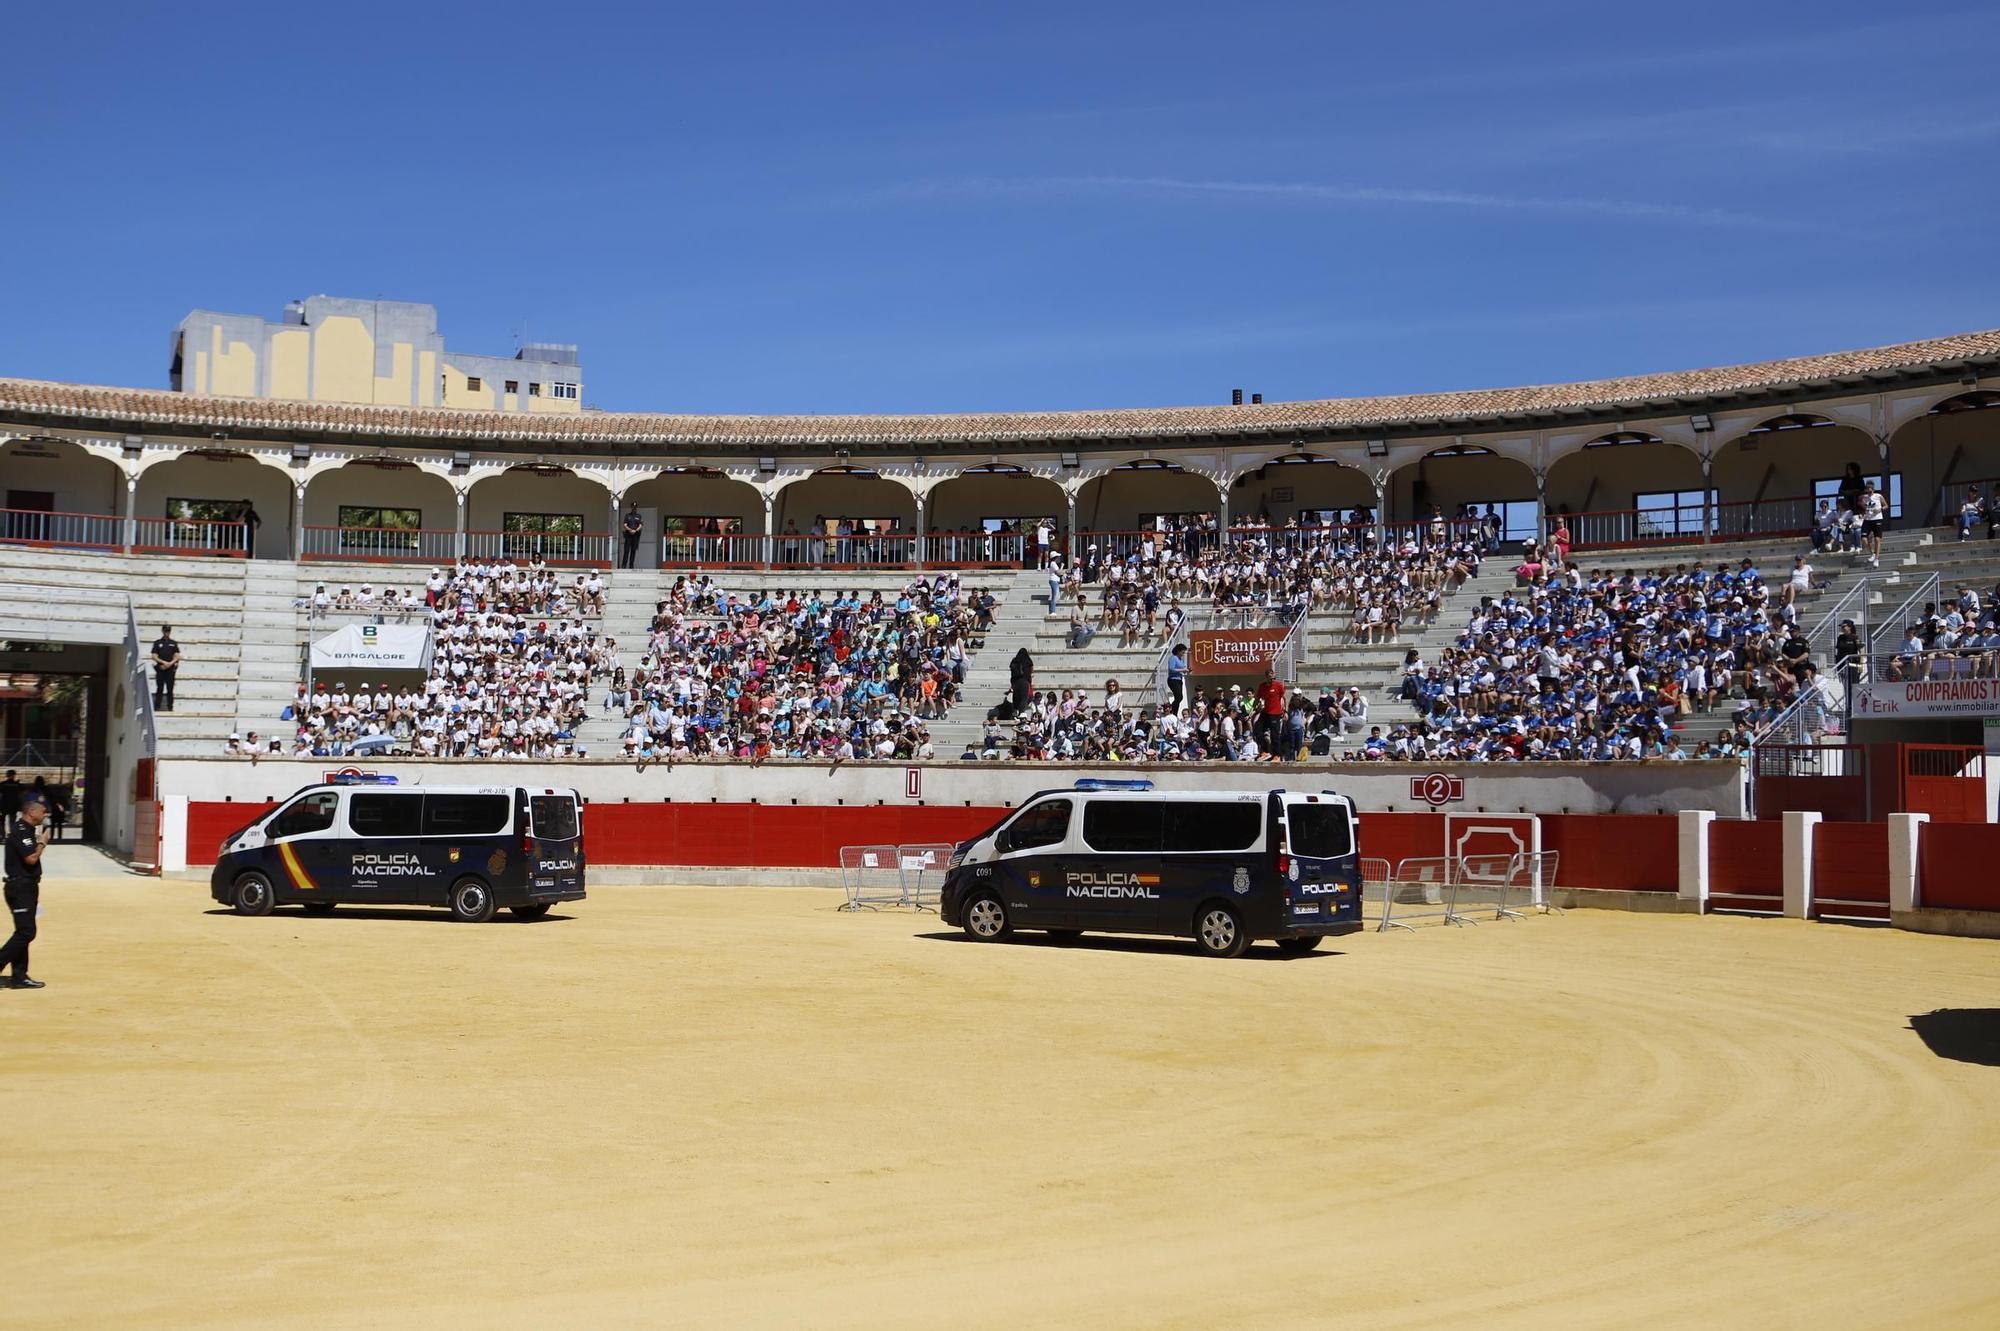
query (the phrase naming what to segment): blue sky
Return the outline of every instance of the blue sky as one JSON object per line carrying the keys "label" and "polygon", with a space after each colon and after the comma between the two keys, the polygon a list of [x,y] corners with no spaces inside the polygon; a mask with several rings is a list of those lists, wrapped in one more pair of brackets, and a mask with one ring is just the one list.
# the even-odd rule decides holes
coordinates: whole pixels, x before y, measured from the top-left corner
{"label": "blue sky", "polygon": [[1052,408],[1219,401],[1236,385],[1279,399],[1539,382],[1763,359],[2000,325],[1996,235],[2000,97],[1990,73],[2000,5],[1211,5],[1159,1],[1133,6],[645,5],[31,6],[9,15],[10,72],[0,84],[0,374],[164,387],[169,329],[193,306],[275,316],[285,300],[317,292],[434,302],[449,348],[506,354],[518,338],[581,344],[588,403],[609,409],[774,412]]}

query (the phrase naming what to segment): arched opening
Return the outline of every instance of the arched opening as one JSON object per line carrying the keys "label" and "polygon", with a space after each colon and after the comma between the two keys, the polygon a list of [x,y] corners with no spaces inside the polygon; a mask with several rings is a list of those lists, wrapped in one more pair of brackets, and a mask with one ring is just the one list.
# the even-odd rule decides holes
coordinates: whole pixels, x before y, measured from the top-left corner
{"label": "arched opening", "polygon": [[1083,535],[1129,534],[1158,528],[1167,519],[1198,522],[1216,516],[1220,508],[1216,487],[1205,477],[1185,471],[1175,463],[1151,458],[1125,462],[1082,486],[1078,494],[1078,523]]}
{"label": "arched opening", "polygon": [[476,482],[468,493],[465,550],[469,557],[489,559],[506,558],[522,563],[538,558],[550,564],[609,566],[611,559],[609,525],[609,492],[601,483],[579,476],[565,467],[526,463]]}
{"label": "arched opening", "polygon": [[779,498],[776,558],[780,566],[873,567],[906,567],[918,561],[918,541],[915,498],[908,489],[863,467],[836,467],[821,470],[784,488]]}
{"label": "arched opening", "polygon": [[1038,558],[1037,531],[1045,520],[1053,524],[1052,550],[1061,550],[1067,535],[1067,498],[1058,483],[1013,465],[994,463],[971,468],[934,488],[926,512],[926,558],[929,563],[947,566],[1032,566]]}
{"label": "arched opening", "polygon": [[453,560],[456,551],[457,499],[450,482],[403,459],[385,456],[357,460],[315,476],[306,487],[301,553],[306,560],[334,560],[443,563]]}
{"label": "arched opening", "polygon": [[1450,446],[1432,451],[1395,471],[1390,488],[1391,512],[1399,516],[1397,526],[1421,538],[1436,517],[1443,517],[1456,535],[1477,536],[1490,518],[1497,523],[1500,542],[1521,542],[1536,536],[1536,489],[1533,471],[1524,463],[1479,446]]}
{"label": "arched opening", "polygon": [[1982,500],[1993,495],[2000,486],[2000,392],[1980,390],[1957,394],[1934,405],[1926,413],[1900,427],[1892,436],[1890,450],[1891,467],[1905,476],[1910,522],[1928,525],[1953,524],[1964,502],[1975,487]]}
{"label": "arched opening", "polygon": [[[631,560],[636,567],[701,567],[754,566],[764,562],[764,509],[762,496],[753,485],[712,468],[664,468],[657,476],[634,484],[625,492],[625,514],[639,514],[640,537]],[[621,521],[621,565],[625,529]]]}
{"label": "arched opening", "polygon": [[1721,445],[1714,454],[1712,480],[1719,497],[1715,531],[1722,538],[1799,535],[1811,531],[1817,504],[1837,497],[1841,478],[1850,462],[1883,486],[1889,496],[1891,520],[1901,517],[1905,477],[1898,471],[1882,477],[1877,444],[1867,432],[1811,413],[1785,413],[1765,419],[1740,436]]}
{"label": "arched opening", "polygon": [[1231,490],[1230,505],[1232,525],[1245,524],[1262,527],[1281,527],[1296,520],[1308,525],[1338,525],[1373,522],[1376,495],[1372,481],[1363,472],[1338,460],[1304,452],[1282,455],[1236,478]]}
{"label": "arched opening", "polygon": [[125,486],[118,466],[67,441],[50,438],[15,438],[0,444],[0,474],[5,474],[4,509],[0,509],[0,539],[10,543],[78,548],[117,549],[124,544],[123,522],[119,511]]}
{"label": "arched opening", "polygon": [[1640,431],[1616,431],[1601,436],[1553,462],[1546,476],[1546,498],[1551,518],[1565,517],[1575,549],[1701,541],[1710,515],[1705,501],[1700,460],[1691,450]]}
{"label": "arched opening", "polygon": [[240,450],[196,450],[148,467],[140,476],[136,494],[135,550],[248,554],[260,558],[292,558],[293,479],[288,473]]}

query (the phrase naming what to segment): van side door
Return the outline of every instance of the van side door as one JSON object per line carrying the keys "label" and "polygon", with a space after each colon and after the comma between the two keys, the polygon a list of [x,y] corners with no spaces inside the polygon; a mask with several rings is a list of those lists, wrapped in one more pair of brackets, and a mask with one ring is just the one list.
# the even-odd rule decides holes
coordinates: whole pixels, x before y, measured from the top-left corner
{"label": "van side door", "polygon": [[1014,923],[1030,927],[1077,927],[1061,882],[1075,801],[1066,797],[1052,797],[1029,805],[995,835],[994,883]]}
{"label": "van side door", "polygon": [[419,792],[388,791],[356,789],[348,795],[348,824],[351,837],[346,846],[349,882],[344,899],[376,904],[418,904],[432,899],[446,867],[427,854],[420,833],[424,795]]}
{"label": "van side door", "polygon": [[427,882],[425,903],[444,904],[451,882],[467,874],[484,879],[496,892],[523,885],[527,877],[524,853],[514,829],[515,807],[512,795],[496,792],[429,792],[424,795],[422,830],[426,856],[441,855],[447,871],[437,879],[434,894]]}
{"label": "van side door", "polygon": [[1265,847],[1266,803],[1261,796],[1170,803],[1166,827],[1162,898],[1163,929],[1179,933],[1191,931],[1196,909],[1203,900],[1219,897],[1233,902],[1254,934],[1262,921],[1267,899],[1275,895]]}
{"label": "van side door", "polygon": [[1165,800],[1101,798],[1086,803],[1081,836],[1088,853],[1074,858],[1063,875],[1065,891],[1075,906],[1081,927],[1118,932],[1150,932],[1162,928],[1164,887],[1163,860],[1165,826],[1171,806]]}

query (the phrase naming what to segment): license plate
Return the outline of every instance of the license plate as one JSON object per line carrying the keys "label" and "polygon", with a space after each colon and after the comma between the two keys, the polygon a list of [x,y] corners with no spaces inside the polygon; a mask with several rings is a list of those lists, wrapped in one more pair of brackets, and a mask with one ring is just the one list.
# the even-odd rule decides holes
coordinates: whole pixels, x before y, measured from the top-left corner
{"label": "license plate", "polygon": [[556,886],[555,880],[551,878],[539,878],[532,880],[532,887],[552,887]]}
{"label": "license plate", "polygon": [[1315,915],[1321,912],[1318,904],[1312,904],[1296,905],[1293,907],[1295,915]]}

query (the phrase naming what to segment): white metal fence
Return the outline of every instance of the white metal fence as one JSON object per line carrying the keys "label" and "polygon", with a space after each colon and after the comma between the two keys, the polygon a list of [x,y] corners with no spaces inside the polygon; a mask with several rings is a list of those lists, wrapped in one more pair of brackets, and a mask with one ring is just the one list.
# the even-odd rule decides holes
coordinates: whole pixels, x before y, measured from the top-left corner
{"label": "white metal fence", "polygon": [[947,843],[911,843],[843,846],[839,853],[842,886],[847,897],[840,910],[877,910],[887,907],[935,911],[944,877],[956,847]]}

